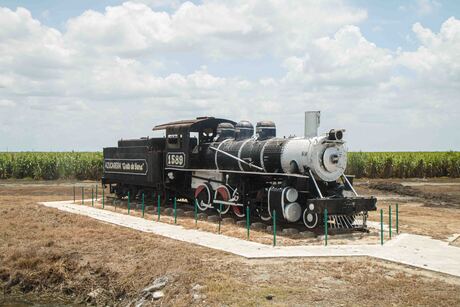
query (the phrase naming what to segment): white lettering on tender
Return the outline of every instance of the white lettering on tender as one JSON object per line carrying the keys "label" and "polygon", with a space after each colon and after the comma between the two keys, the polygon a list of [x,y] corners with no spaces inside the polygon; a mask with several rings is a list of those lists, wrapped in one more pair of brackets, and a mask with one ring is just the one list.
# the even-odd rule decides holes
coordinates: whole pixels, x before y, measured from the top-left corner
{"label": "white lettering on tender", "polygon": [[104,166],[106,170],[123,171],[135,171],[140,172],[145,171],[145,163],[136,162],[132,162],[122,161],[123,162],[115,161],[105,161],[105,162]]}

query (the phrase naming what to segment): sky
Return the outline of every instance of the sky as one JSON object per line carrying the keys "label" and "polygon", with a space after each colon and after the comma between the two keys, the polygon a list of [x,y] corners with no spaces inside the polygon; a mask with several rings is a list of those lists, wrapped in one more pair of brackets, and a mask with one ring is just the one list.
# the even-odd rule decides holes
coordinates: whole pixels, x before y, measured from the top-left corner
{"label": "sky", "polygon": [[301,1],[287,0],[168,1],[164,0],[120,1],[111,0],[93,1],[86,0],[72,1],[44,0],[17,1],[0,0],[0,151],[96,151],[108,146],[115,146],[118,139],[157,135],[150,130],[156,125],[175,120],[209,116],[251,121],[274,120],[277,126],[278,136],[303,135],[304,111],[321,110],[320,134],[335,128],[346,129],[345,138],[350,151],[460,151],[460,2],[431,0],[385,1],[345,0]]}

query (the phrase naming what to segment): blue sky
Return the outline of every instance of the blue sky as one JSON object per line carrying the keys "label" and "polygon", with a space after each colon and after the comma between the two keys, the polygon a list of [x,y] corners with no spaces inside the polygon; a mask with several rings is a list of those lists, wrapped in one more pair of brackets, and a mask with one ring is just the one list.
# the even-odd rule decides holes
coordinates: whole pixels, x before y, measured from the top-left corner
{"label": "blue sky", "polygon": [[[415,50],[418,45],[410,28],[416,21],[433,30],[439,29],[442,23],[450,17],[460,15],[460,2],[456,1],[398,1],[394,0],[378,1],[355,0],[346,2],[352,6],[366,9],[368,17],[363,21],[359,23],[363,35],[380,47],[395,50],[400,47],[409,50]],[[63,31],[68,19],[78,16],[87,10],[92,10],[103,12],[107,6],[117,6],[126,1],[99,0],[95,1],[86,0],[72,1],[46,0],[40,1],[29,0],[25,1],[7,0],[2,2],[2,6],[14,9],[19,6],[27,8],[37,20],[46,25]],[[276,59],[272,57],[262,57],[250,60],[240,59],[222,61],[212,61],[207,65],[210,72],[219,73],[225,76],[244,76],[248,78],[256,78],[266,75],[274,75],[281,76],[283,70]],[[195,60],[198,55],[185,53],[179,55],[182,66],[176,67],[176,71],[183,73],[193,71],[201,65]],[[173,12],[173,8],[163,4],[169,1],[157,1],[158,5],[152,6],[157,10]],[[429,7],[428,11],[424,10],[424,5]],[[202,1],[189,1],[198,4]]]}
{"label": "blue sky", "polygon": [[202,1],[187,2],[156,0],[126,1],[0,1],[0,62],[0,150],[96,150],[116,143],[116,139],[151,135],[151,126],[165,121],[204,115],[210,115],[255,121],[265,119],[275,119],[280,135],[302,134],[303,110],[319,109],[323,112],[321,129],[346,128],[349,149],[374,151],[393,150],[460,150],[460,139],[458,135],[460,110],[460,69],[456,63],[460,55],[460,2],[424,0],[403,1],[238,1]]}
{"label": "blue sky", "polygon": [[437,30],[445,20],[452,16],[459,16],[460,10],[460,3],[457,1],[397,1],[393,0],[383,1],[371,1],[360,0],[349,2],[359,7],[366,7],[368,14],[368,18],[360,24],[361,29],[364,35],[381,47],[393,49],[400,47],[407,49],[415,49],[419,46],[415,42],[411,28],[414,23],[419,22],[423,25],[433,30]]}
{"label": "blue sky", "polygon": [[[448,18],[452,16],[458,16],[460,12],[460,3],[457,1],[399,1],[395,0],[381,1],[355,0],[347,2],[353,6],[367,9],[368,18],[361,23],[361,29],[364,35],[372,41],[385,48],[410,47],[415,48],[416,45],[407,40],[406,36],[412,34],[410,30],[413,23],[418,22],[432,29],[439,29],[440,25]],[[96,1],[86,0],[72,1],[44,0],[38,1],[30,0],[24,1],[4,0],[0,2],[3,7],[14,9],[19,6],[27,8],[36,19],[40,20],[43,24],[63,30],[67,19],[80,15],[85,11],[90,9],[103,12],[106,7],[119,5],[126,1],[114,1],[100,0]],[[170,12],[174,10],[166,5],[159,5],[154,7],[156,8]],[[422,3],[426,3],[432,8],[430,12],[423,11]],[[200,1],[189,1],[195,3],[200,3]]]}

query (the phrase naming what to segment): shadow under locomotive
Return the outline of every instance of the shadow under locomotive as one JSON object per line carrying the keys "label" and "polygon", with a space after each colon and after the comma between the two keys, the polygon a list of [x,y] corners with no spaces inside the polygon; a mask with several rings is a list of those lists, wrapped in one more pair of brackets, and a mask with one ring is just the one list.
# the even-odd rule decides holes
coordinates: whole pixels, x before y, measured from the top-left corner
{"label": "shadow under locomotive", "polygon": [[347,159],[347,152],[343,138],[343,130],[332,130],[321,136],[277,138],[274,122],[266,121],[257,123],[255,134],[253,126],[247,121],[236,122],[210,117],[200,117],[195,119],[179,121],[156,126],[152,130],[165,130],[165,137],[120,140],[117,147],[104,148],[104,174],[102,180],[102,185],[110,185],[110,191],[120,199],[130,194],[132,198],[140,198],[142,194],[151,199],[160,196],[164,201],[174,197],[187,199],[191,205],[196,201],[200,211],[212,210],[221,215],[234,215],[239,218],[244,218],[248,209],[252,217],[257,216],[264,221],[272,220],[273,211],[282,224],[302,224],[311,230],[323,226],[325,208],[328,213],[328,223],[330,228],[366,229],[367,211],[376,210],[376,197],[359,197],[353,187],[353,177],[344,175]]}

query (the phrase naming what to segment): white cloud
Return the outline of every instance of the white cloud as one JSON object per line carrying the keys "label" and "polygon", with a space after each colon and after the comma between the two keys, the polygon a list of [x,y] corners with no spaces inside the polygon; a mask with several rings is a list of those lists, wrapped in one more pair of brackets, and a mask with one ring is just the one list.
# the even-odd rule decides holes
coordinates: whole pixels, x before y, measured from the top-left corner
{"label": "white cloud", "polygon": [[183,0],[133,0],[132,2],[138,3],[142,3],[149,6],[153,8],[172,8],[176,9],[178,7],[183,3],[187,1]]}
{"label": "white cloud", "polygon": [[[422,44],[415,52],[392,51],[381,48],[364,38],[359,29],[354,26],[346,26],[337,31],[334,35],[317,39],[313,42],[305,55],[301,57],[290,57],[283,63],[288,71],[277,90],[281,94],[278,101],[289,100],[284,110],[287,114],[295,114],[297,110],[320,109],[329,114],[334,114],[335,123],[347,127],[350,134],[351,142],[360,143],[359,139],[366,139],[365,144],[371,148],[391,147],[398,143],[392,150],[429,148],[438,140],[440,131],[446,131],[456,124],[460,115],[460,72],[457,60],[460,56],[459,36],[460,26],[459,21],[452,17],[443,23],[438,35],[418,24],[414,25],[413,29]],[[445,148],[454,148],[460,146],[460,137],[450,137]],[[356,128],[365,125],[376,134],[368,140],[368,132]],[[411,133],[424,135],[424,143],[417,137],[409,137]]]}
{"label": "white cloud", "polygon": [[434,33],[429,29],[424,27],[419,23],[414,24],[413,31],[421,44],[419,48],[415,51],[407,52],[402,52],[400,59],[401,64],[404,65],[418,73],[418,77],[425,78],[437,83],[444,82],[450,83],[455,82],[457,85],[460,80],[460,50],[460,21],[452,16],[443,23],[438,34]]}
{"label": "white cloud", "polygon": [[419,15],[426,15],[430,14],[435,10],[441,6],[441,3],[435,0],[416,0],[416,2],[415,6],[416,10]]}
{"label": "white cloud", "polygon": [[301,58],[295,57],[290,57],[284,62],[289,72],[287,76],[287,81],[291,81],[299,79],[303,82],[328,85],[363,85],[374,84],[389,77],[394,62],[392,54],[387,50],[379,48],[374,44],[366,40],[362,35],[359,28],[355,26],[345,26],[335,33],[334,37],[326,37],[320,38],[314,41],[305,56]]}
{"label": "white cloud", "polygon": [[[62,149],[94,149],[113,144],[118,137],[136,137],[147,134],[155,123],[206,115],[253,120],[272,119],[277,122],[280,135],[301,134],[303,122],[302,111],[316,109],[323,110],[322,128],[347,127],[351,149],[433,149],[446,149],[460,147],[460,140],[453,137],[442,138],[437,130],[448,131],[458,130],[460,83],[460,21],[453,17],[445,21],[437,34],[417,23],[412,27],[421,47],[414,51],[384,49],[367,39],[356,24],[367,17],[365,10],[350,8],[340,1],[309,2],[283,1],[236,1],[206,1],[201,4],[183,3],[167,12],[154,9],[158,5],[130,2],[107,8],[104,12],[88,11],[70,20],[62,32],[42,24],[31,16],[28,10],[21,8],[14,11],[0,7],[0,130],[4,132],[0,141],[0,148],[17,144],[18,149],[46,148],[51,143],[60,144]],[[257,80],[241,77],[224,76],[205,65],[209,63],[224,63],[229,58],[248,62],[259,56],[278,59],[282,64],[280,76],[268,75]],[[167,57],[175,54],[177,65],[170,67]],[[420,144],[418,137],[422,133],[427,144]],[[187,63],[181,62],[181,56],[191,57]]]}
{"label": "white cloud", "polygon": [[402,90],[403,94],[407,97],[406,101],[410,100],[413,106],[417,106],[420,112],[413,112],[421,117],[419,121],[421,126],[424,119],[426,123],[431,123],[438,127],[442,127],[443,124],[457,122],[460,117],[460,102],[458,97],[460,97],[460,63],[458,60],[460,57],[460,21],[452,16],[442,24],[439,33],[435,33],[418,23],[414,24],[413,30],[420,43],[420,47],[416,51],[401,52],[397,60],[398,64],[410,70],[411,74],[410,82],[406,80]]}
{"label": "white cloud", "polygon": [[12,107],[16,105],[16,103],[14,101],[6,99],[0,99],[0,108],[3,107]]}
{"label": "white cloud", "polygon": [[268,52],[282,54],[293,51],[304,50],[310,40],[315,36],[328,33],[347,23],[358,23],[367,17],[366,11],[349,7],[339,0],[319,2],[315,1],[249,1],[236,0],[232,1],[207,1],[199,5],[188,2],[182,3],[173,13],[158,12],[143,3],[127,2],[115,7],[107,7],[104,13],[89,10],[79,16],[68,21],[66,37],[68,41],[99,52],[122,53],[130,55],[143,54],[156,51],[198,51],[214,58],[242,56],[253,57]]}
{"label": "white cloud", "polygon": [[[155,55],[187,51],[204,52],[211,56],[254,56],[263,52],[274,53],[279,51],[285,53],[297,46],[281,43],[285,41],[296,44],[314,34],[333,29],[345,22],[358,22],[365,17],[365,11],[346,7],[341,1],[333,0],[319,4],[313,1],[309,3],[292,1],[267,3],[263,1],[237,2],[208,2],[198,5],[188,2],[183,3],[172,13],[158,12],[142,3],[128,2],[112,7],[107,7],[104,13],[89,10],[68,21],[64,32],[45,26],[31,16],[28,10],[19,7],[15,12],[3,7],[0,12],[0,87],[6,87],[9,95],[68,97],[83,97],[89,99],[101,99],[156,96],[165,97],[181,96],[183,91],[195,91],[198,96],[205,97],[208,90],[211,96],[224,85],[241,90],[249,87],[250,82],[242,80],[226,80],[212,75],[203,70],[197,70],[186,75],[173,72],[160,77],[154,71],[163,65]],[[321,26],[305,26],[322,18]],[[154,62],[153,68],[146,65],[149,61]],[[335,7],[334,12],[328,12],[331,6]],[[296,16],[289,16],[294,10]]]}

